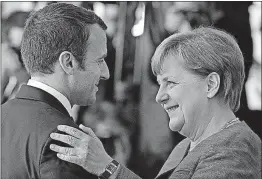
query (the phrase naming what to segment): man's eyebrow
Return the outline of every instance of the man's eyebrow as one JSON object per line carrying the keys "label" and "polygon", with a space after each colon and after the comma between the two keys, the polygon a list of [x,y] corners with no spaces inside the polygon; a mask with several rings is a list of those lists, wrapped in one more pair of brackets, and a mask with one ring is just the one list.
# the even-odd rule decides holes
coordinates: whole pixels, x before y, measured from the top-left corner
{"label": "man's eyebrow", "polygon": [[99,58],[102,59],[107,57],[107,53],[106,53],[101,57]]}

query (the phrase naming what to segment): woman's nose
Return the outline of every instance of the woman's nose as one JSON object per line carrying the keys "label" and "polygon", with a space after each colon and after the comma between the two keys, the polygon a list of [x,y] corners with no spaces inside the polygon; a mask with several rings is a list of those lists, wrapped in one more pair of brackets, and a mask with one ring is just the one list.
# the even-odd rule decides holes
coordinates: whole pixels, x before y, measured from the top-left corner
{"label": "woman's nose", "polygon": [[156,102],[162,104],[166,103],[167,102],[169,98],[168,94],[164,93],[163,90],[159,89],[159,90],[156,96]]}

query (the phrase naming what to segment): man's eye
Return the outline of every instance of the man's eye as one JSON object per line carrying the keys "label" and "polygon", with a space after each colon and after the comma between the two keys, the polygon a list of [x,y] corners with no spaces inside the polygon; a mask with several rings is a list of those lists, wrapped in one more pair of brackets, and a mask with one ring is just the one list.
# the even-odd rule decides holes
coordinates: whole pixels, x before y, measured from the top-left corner
{"label": "man's eye", "polygon": [[104,62],[104,60],[102,59],[100,60],[98,60],[97,63],[100,64]]}

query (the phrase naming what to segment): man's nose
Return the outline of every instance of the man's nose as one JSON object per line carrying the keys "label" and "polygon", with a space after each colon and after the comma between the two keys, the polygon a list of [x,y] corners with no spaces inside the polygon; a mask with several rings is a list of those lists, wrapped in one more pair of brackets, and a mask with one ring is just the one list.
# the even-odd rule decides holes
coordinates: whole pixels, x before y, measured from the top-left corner
{"label": "man's nose", "polygon": [[110,76],[108,67],[106,63],[107,62],[104,62],[101,69],[101,79],[104,80],[108,80]]}
{"label": "man's nose", "polygon": [[160,87],[156,96],[156,102],[161,104],[165,104],[168,100],[169,98],[168,94],[164,92],[164,89],[163,91]]}

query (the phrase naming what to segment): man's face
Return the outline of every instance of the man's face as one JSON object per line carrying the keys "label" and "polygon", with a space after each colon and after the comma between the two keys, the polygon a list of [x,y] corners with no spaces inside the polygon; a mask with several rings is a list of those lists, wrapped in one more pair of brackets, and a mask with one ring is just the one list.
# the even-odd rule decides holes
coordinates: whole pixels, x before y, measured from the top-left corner
{"label": "man's face", "polygon": [[74,90],[74,94],[73,98],[75,99],[75,104],[83,106],[89,105],[93,104],[96,100],[96,93],[98,90],[98,86],[100,79],[107,80],[109,77],[109,72],[108,67],[104,59],[107,55],[106,40],[106,35],[104,30],[96,24],[92,26],[90,32],[90,36],[88,40],[88,43],[85,56],[84,55],[83,65],[84,69],[79,68],[74,76],[74,82],[73,86]]}

